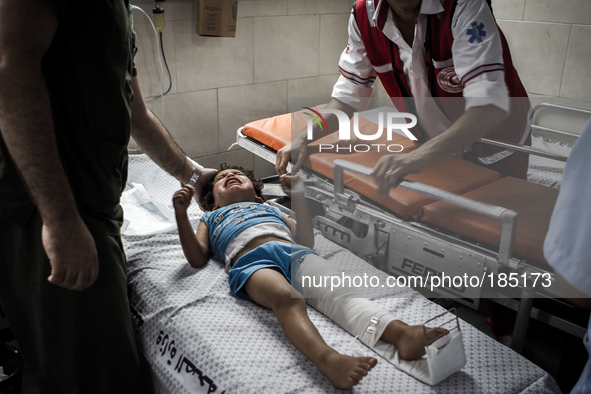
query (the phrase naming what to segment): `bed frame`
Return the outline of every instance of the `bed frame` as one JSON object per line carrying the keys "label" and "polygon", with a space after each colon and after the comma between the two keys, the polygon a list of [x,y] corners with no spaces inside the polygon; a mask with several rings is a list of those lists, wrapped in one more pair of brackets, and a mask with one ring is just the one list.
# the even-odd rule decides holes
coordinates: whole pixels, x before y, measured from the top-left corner
{"label": "bed frame", "polygon": [[[448,298],[473,308],[478,308],[480,298],[487,298],[517,311],[517,319],[510,347],[521,353],[530,317],[538,320],[581,338],[586,334],[586,328],[532,306],[535,297],[558,299],[564,298],[557,286],[551,268],[546,265],[530,262],[513,254],[517,213],[507,208],[483,203],[468,198],[415,182],[404,181],[399,187],[499,220],[503,225],[499,244],[495,249],[421,221],[401,217],[353,191],[345,188],[345,172],[369,176],[371,168],[344,160],[335,160],[332,179],[308,168],[303,168],[302,173],[305,179],[305,196],[323,207],[324,215],[316,216],[313,220],[314,225],[325,237],[361,257],[374,267],[394,276],[420,275],[428,279],[429,275],[437,275],[444,271],[448,276],[464,276],[482,278],[480,286],[456,287],[439,287],[436,297]],[[275,163],[276,151],[243,133],[244,127],[237,130],[237,144],[271,163]],[[538,126],[534,123],[540,111],[556,108],[591,115],[589,111],[543,103],[535,107],[531,114],[532,129],[576,139],[575,134]],[[480,142],[565,162],[566,156],[530,147],[513,145],[484,138]],[[487,279],[496,280],[502,274],[519,278],[518,285],[509,292],[499,290]]]}

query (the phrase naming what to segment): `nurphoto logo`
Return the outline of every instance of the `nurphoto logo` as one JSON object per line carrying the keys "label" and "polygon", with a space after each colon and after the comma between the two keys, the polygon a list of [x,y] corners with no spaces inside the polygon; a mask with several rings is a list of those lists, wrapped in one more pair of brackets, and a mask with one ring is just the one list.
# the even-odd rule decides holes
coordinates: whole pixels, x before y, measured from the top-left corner
{"label": "nurphoto logo", "polygon": [[[314,121],[318,124],[321,130],[328,130],[327,123],[322,114],[333,114],[337,117],[339,125],[338,138],[339,142],[336,146],[332,144],[319,144],[319,152],[333,151],[337,153],[342,151],[353,152],[367,152],[375,148],[379,153],[381,148],[391,153],[402,152],[403,146],[399,144],[383,144],[378,143],[368,144],[356,144],[342,145],[341,141],[351,141],[351,127],[350,120],[346,113],[335,109],[329,109],[315,110],[308,107],[303,107],[313,113],[303,112],[312,118],[307,121],[307,136],[308,140],[313,140],[313,129]],[[386,124],[386,141],[392,141],[394,130],[400,130],[402,134],[411,140],[417,141],[417,138],[408,130],[417,125],[417,119],[415,115],[409,113],[391,112],[380,112],[378,114],[378,130],[373,134],[362,134],[359,129],[359,115],[356,111],[353,116],[353,132],[356,140],[369,141],[375,141],[381,139],[384,131],[384,121]]]}

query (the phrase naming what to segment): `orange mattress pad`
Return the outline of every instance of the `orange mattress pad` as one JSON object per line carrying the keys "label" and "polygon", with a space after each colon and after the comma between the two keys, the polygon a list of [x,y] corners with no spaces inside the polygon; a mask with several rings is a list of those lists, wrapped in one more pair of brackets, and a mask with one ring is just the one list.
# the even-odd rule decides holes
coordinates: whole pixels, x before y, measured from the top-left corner
{"label": "orange mattress pad", "polygon": [[[353,153],[347,153],[346,146],[360,143],[368,145],[380,143],[386,145],[396,144],[402,146],[402,154],[410,152],[421,145],[403,136],[393,133],[391,140],[386,140],[386,132],[382,133],[383,138],[376,141],[364,141],[354,138],[349,141],[339,141],[337,131],[309,145],[308,150],[309,156],[305,163],[306,167],[332,180],[334,172],[333,160],[344,159],[373,168],[383,155],[392,154],[383,146],[378,153],[376,146],[371,151],[355,153],[353,148],[349,150]],[[499,179],[499,174],[483,167],[454,157],[449,157],[431,165],[419,174],[411,174],[405,179],[422,183],[458,194],[463,194]],[[401,189],[390,190],[388,199],[378,199],[378,189],[374,179],[354,173],[346,172],[345,185],[349,188],[405,218],[418,217],[422,207],[436,201],[423,195]],[[242,133],[277,151],[291,140],[291,135],[299,132],[305,128],[310,117],[302,111],[285,114],[270,118],[259,120],[245,125]],[[361,133],[368,134],[375,134],[379,125],[360,117],[358,125]],[[335,153],[319,153],[322,143],[345,149]],[[313,108],[318,110],[324,108],[324,105]],[[350,135],[354,136],[353,130]]]}
{"label": "orange mattress pad", "polygon": [[[277,151],[291,141],[292,136],[298,133],[307,126],[307,122],[310,117],[303,112],[310,112],[306,110],[302,110],[297,112],[284,114],[251,122],[247,124],[243,127],[242,133],[251,138],[276,151]],[[323,108],[327,105],[322,105],[311,108],[318,110]]]}
{"label": "orange mattress pad", "polygon": [[[297,112],[284,114],[251,122],[245,125],[242,130],[243,134],[276,151],[277,151],[291,141],[292,137],[307,127],[308,121],[312,119],[307,113],[311,112],[308,110],[302,110]],[[320,151],[320,144],[330,144],[336,146],[345,147],[351,144],[385,144],[380,150],[388,152],[386,146],[392,144],[402,144],[406,153],[417,148],[420,144],[394,133],[392,140],[386,140],[387,136],[384,128],[381,129],[382,133],[382,137],[377,140],[371,141],[364,141],[356,137],[353,130],[354,124],[351,120],[350,127],[351,140],[343,141],[339,141],[338,131],[328,135],[308,145],[308,154]],[[378,125],[362,117],[359,117],[358,124],[359,129],[363,134],[372,135],[378,131]],[[317,111],[322,109],[327,105],[321,105],[311,108]],[[398,147],[392,147],[392,151]]]}
{"label": "orange mattress pad", "polygon": [[[422,173],[407,176],[406,180],[418,182],[486,203],[507,208],[516,211],[518,215],[514,245],[514,253],[521,257],[546,264],[543,254],[543,242],[548,228],[551,215],[558,193],[555,189],[511,177],[500,179],[498,173],[473,163],[453,157],[449,157],[427,167]],[[437,202],[429,197],[399,188],[390,190],[388,199],[379,199],[377,194],[378,188],[373,178],[345,171],[345,183],[346,187],[379,204],[404,218],[415,218],[494,247],[499,247],[502,222],[443,202]],[[243,130],[244,134],[277,151],[291,140],[291,136],[306,127],[309,116],[300,111],[248,123]],[[383,150],[379,152],[337,153],[318,153],[320,144],[330,144],[341,147],[355,142],[374,143],[379,141],[339,141],[336,132],[309,145],[309,156],[305,163],[306,167],[328,178],[334,178],[334,159],[344,159],[373,168],[383,154],[392,154]],[[420,145],[395,133],[389,144],[401,144],[405,153],[415,149]],[[374,134],[379,126],[360,117],[359,122],[360,131],[367,134]],[[323,109],[323,105],[314,109]]]}
{"label": "orange mattress pad", "polygon": [[[457,194],[463,194],[499,179],[498,173],[475,164],[453,157],[448,157],[429,166],[419,174],[412,174],[406,177],[406,180],[418,182]],[[390,189],[388,199],[378,199],[378,188],[374,178],[347,171],[345,171],[345,186],[405,218],[417,218],[421,212],[421,208],[436,201],[426,196],[400,188]],[[338,159],[345,159],[369,167],[373,167],[383,154],[366,152],[347,155],[339,154],[318,153],[310,156],[310,168],[332,180],[334,172],[333,160]]]}
{"label": "orange mattress pad", "polygon": [[[558,194],[558,190],[545,186],[512,177],[505,177],[463,195],[465,197],[493,205],[504,207],[517,212],[516,235],[514,240],[513,253],[521,257],[541,263],[547,264],[543,254],[543,245],[552,213]],[[422,207],[421,220],[497,248],[500,242],[502,223],[498,220],[491,218],[442,202],[438,202]]]}

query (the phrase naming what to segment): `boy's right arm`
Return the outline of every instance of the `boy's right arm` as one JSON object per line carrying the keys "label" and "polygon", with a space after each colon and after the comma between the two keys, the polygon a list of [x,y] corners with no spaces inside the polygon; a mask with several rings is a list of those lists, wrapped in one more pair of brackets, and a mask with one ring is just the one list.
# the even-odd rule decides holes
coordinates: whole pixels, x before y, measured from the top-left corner
{"label": "boy's right arm", "polygon": [[200,222],[196,233],[193,233],[193,229],[187,214],[187,208],[189,207],[194,191],[191,186],[185,185],[182,189],[176,192],[173,198],[173,204],[181,243],[184,254],[187,260],[192,267],[197,268],[202,267],[207,261],[209,257],[209,243],[208,228],[205,222]]}

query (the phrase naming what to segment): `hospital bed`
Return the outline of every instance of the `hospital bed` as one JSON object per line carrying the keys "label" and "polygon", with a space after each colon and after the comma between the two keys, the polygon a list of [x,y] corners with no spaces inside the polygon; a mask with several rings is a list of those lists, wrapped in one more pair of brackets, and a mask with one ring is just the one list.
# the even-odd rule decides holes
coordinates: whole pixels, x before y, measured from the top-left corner
{"label": "hospital bed", "polygon": [[[543,243],[558,192],[553,186],[559,185],[563,166],[570,148],[561,144],[559,152],[546,151],[549,141],[535,135],[533,147],[517,146],[483,138],[481,142],[528,153],[533,157],[529,177],[540,184],[510,177],[500,179],[497,172],[455,157],[446,158],[428,167],[419,174],[412,174],[397,188],[390,191],[387,199],[378,199],[376,184],[370,176],[371,169],[383,154],[376,152],[326,153],[326,148],[339,146],[336,132],[308,146],[309,156],[302,170],[306,186],[306,197],[322,206],[325,213],[314,218],[314,225],[326,238],[351,251],[378,269],[395,276],[421,276],[426,280],[445,276],[474,278],[471,282],[447,282],[447,286],[439,286],[431,297],[449,298],[476,309],[482,299],[486,298],[518,311],[511,347],[521,353],[530,316],[582,339],[587,329],[559,315],[533,306],[534,298],[559,300],[563,297],[557,286],[551,269],[543,255]],[[304,129],[311,118],[304,110],[248,123],[237,131],[237,144],[274,164],[276,151],[290,141],[291,133]],[[531,114],[535,132],[553,133],[576,140],[576,135],[535,125],[535,120],[541,111],[557,108],[588,116],[591,112],[543,103],[535,107]],[[372,135],[378,127],[377,113],[396,110],[389,106],[360,113],[359,128]],[[420,145],[400,134],[387,143],[402,146],[404,152],[412,151]],[[569,304],[558,300],[561,308],[574,308]],[[556,171],[546,171],[549,166]]]}
{"label": "hospital bed", "polygon": [[[272,312],[232,296],[227,283],[227,275],[221,262],[213,260],[200,269],[191,268],[184,258],[176,230],[148,235],[122,235],[127,258],[130,301],[139,346],[150,370],[154,392],[162,393],[338,393],[307,359],[289,343]],[[556,383],[547,373],[523,357],[485,335],[466,322],[459,320],[467,361],[464,368],[435,386],[423,384],[380,358],[377,366],[350,393],[372,393],[406,392],[413,393],[560,393]],[[410,288],[398,288],[387,294],[370,292],[369,296],[382,307],[409,324],[421,324],[446,310]],[[171,208],[171,197],[179,187],[178,182],[163,171],[144,155],[131,155],[128,184],[142,184],[153,202]],[[366,274],[379,277],[383,284],[389,275],[317,232],[315,242],[317,252],[341,270],[352,276]],[[314,309],[308,308],[310,318],[328,344],[343,354],[360,345],[353,337]],[[197,226],[202,211],[193,203],[188,212],[193,228]],[[376,355],[367,348],[362,348],[366,355]]]}

